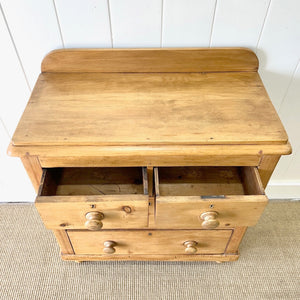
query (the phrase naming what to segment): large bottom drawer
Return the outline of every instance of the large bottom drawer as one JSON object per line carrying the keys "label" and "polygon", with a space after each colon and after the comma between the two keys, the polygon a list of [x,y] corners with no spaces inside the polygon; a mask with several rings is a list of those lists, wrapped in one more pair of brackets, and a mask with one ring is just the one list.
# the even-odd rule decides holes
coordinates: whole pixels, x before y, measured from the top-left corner
{"label": "large bottom drawer", "polygon": [[186,255],[209,254],[224,254],[232,233],[232,229],[225,229],[223,230],[129,230],[125,231],[121,230],[107,230],[99,232],[93,232],[81,230],[68,230],[67,232],[75,254],[80,255],[119,255],[137,254],[158,255],[177,255],[182,254]]}

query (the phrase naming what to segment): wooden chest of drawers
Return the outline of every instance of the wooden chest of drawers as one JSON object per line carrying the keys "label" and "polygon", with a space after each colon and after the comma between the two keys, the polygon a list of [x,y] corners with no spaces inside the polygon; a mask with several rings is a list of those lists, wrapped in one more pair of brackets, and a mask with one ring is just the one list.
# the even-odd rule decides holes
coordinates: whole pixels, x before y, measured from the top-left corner
{"label": "wooden chest of drawers", "polygon": [[70,49],[53,51],[44,59],[40,76],[8,149],[10,155],[20,157],[37,192],[36,207],[46,227],[54,232],[61,249],[62,258],[66,260],[198,260],[235,261],[239,255],[238,248],[247,227],[257,223],[268,201],[264,189],[281,155],[289,154],[291,150],[286,133],[269,99],[258,74],[258,62],[254,53],[245,48],[193,49]]}

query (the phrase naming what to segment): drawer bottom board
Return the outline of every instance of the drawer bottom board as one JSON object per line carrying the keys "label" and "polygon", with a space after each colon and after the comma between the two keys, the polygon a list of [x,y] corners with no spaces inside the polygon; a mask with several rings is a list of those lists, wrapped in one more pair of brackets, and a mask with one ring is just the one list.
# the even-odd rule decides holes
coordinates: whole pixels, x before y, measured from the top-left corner
{"label": "drawer bottom board", "polygon": [[[108,230],[96,232],[77,230],[68,230],[67,232],[74,251],[74,255],[102,255],[106,257],[130,255],[177,255],[194,256],[206,254],[221,254],[225,253],[228,244],[234,230],[228,229],[222,230],[128,230],[124,231]],[[186,254],[184,242],[191,241],[196,242],[197,253],[193,254]],[[116,246],[114,246],[115,252],[112,254],[105,254],[103,251],[105,241],[111,241],[115,242]]]}

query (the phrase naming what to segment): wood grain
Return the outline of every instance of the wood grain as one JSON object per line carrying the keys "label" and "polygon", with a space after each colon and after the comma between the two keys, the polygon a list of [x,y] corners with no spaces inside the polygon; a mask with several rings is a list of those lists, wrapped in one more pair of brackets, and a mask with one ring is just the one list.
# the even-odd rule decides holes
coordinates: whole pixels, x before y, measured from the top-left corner
{"label": "wood grain", "polygon": [[259,172],[263,186],[266,187],[278,162],[280,158],[280,156],[278,155],[264,155],[261,160],[259,166]]}
{"label": "wood grain", "polygon": [[155,185],[156,195],[165,196],[172,196],[223,195],[263,195],[264,191],[261,182],[257,168],[249,167],[206,167],[202,166],[200,167],[160,167],[154,169],[155,177]]}
{"label": "wood grain", "polygon": [[35,204],[38,211],[46,227],[50,229],[85,229],[85,224],[86,220],[85,216],[88,212],[97,211],[104,213],[103,226],[104,229],[119,228],[144,228],[148,226],[148,195],[106,195],[102,196],[37,196]]}
{"label": "wood grain", "polygon": [[[143,185],[143,193],[146,195],[150,195],[150,196],[152,195],[152,191],[150,190],[149,192],[149,187],[151,183],[149,181],[150,179],[148,177],[148,171],[146,167],[143,167],[142,169]],[[135,182],[135,184],[139,184],[139,182]]]}
{"label": "wood grain", "polygon": [[71,255],[67,254],[67,255],[62,254],[61,258],[66,261],[75,261],[79,262],[84,261],[214,261],[218,262],[235,261],[239,259],[239,254],[209,254],[187,255],[161,255],[157,254],[153,255],[138,255],[134,254],[124,255]]}
{"label": "wood grain", "polygon": [[151,228],[155,228],[155,219],[156,209],[156,205],[155,196],[149,196],[149,204],[148,221],[148,227]]}
{"label": "wood grain", "polygon": [[[78,145],[70,146],[36,146],[32,145],[22,146],[16,146],[11,143],[8,148],[8,155],[20,157],[27,153],[31,155],[39,155],[39,160],[51,164],[51,167],[55,167],[55,161],[69,166],[79,164],[83,166],[94,166],[91,164],[100,164],[99,166],[124,165],[127,157],[129,162],[142,167],[144,161],[148,161],[153,162],[153,167],[159,161],[170,166],[174,165],[172,162],[178,161],[182,165],[193,165],[193,162],[203,165],[218,165],[223,166],[227,163],[244,166],[258,166],[262,155],[286,155],[291,153],[291,143],[282,144],[237,145],[186,145],[182,146],[166,145],[124,146],[82,146]],[[224,165],[224,160],[228,161]],[[115,159],[116,163],[112,163]]]}
{"label": "wood grain", "polygon": [[[121,168],[116,167],[112,168],[77,168],[74,167],[70,168],[52,168],[44,170],[45,176],[43,176],[44,180],[42,180],[39,196],[55,196],[88,195],[115,195],[148,194],[147,190],[148,188],[146,168],[125,168],[127,167]],[[145,170],[144,175],[143,174],[143,170]]]}
{"label": "wood grain", "polygon": [[53,232],[57,240],[61,250],[61,254],[74,254],[74,252],[68,236],[65,230],[53,230]]}
{"label": "wood grain", "polygon": [[239,252],[238,248],[247,229],[247,227],[235,227],[233,231],[232,235],[226,249],[226,254],[238,254]]}
{"label": "wood grain", "polygon": [[243,48],[217,48],[213,49],[209,48],[166,48],[162,49],[158,48],[146,49],[65,49],[55,50],[49,53],[44,59],[42,63],[42,72],[140,72],[159,72],[163,73],[168,72],[221,72],[244,71],[257,71],[258,67],[258,60],[254,52],[249,49]]}
{"label": "wood grain", "polygon": [[148,186],[148,192],[150,197],[154,196],[154,180],[153,167],[147,167],[146,170],[147,170]]}
{"label": "wood grain", "polygon": [[117,146],[160,145],[194,145],[205,144],[209,145],[240,144],[287,144],[287,135],[257,73],[253,72],[226,73],[149,73],[129,74],[107,73],[51,73],[41,74],[23,115],[12,139],[14,145],[62,145],[66,146],[77,145],[113,145]]}
{"label": "wood grain", "polygon": [[[232,261],[238,258],[238,248],[247,227],[256,223],[268,201],[263,188],[267,183],[280,156],[292,152],[286,133],[257,72],[258,62],[256,55],[248,49],[234,48],[209,49],[205,48],[176,49],[70,49],[53,51],[42,62],[42,71],[8,149],[9,155],[22,157],[22,161],[36,189],[41,179],[41,185],[36,202],[36,206],[46,226],[53,230],[60,245],[63,259],[80,261],[85,260],[141,260]],[[98,216],[97,220],[89,220],[89,229],[104,226],[98,231],[86,230],[86,214],[91,212],[93,216]],[[190,251],[197,250],[196,254],[185,254],[185,241],[194,247]],[[103,254],[103,243],[112,240],[106,250],[115,254]],[[203,229],[201,216],[204,212],[207,229]],[[48,168],[42,175],[41,166]],[[218,229],[211,230],[216,225]]]}
{"label": "wood grain", "polygon": [[251,226],[256,224],[266,205],[268,200],[264,193],[257,170],[249,167],[241,168],[226,168],[198,167],[188,168],[154,168],[156,195],[156,226],[159,228],[202,228],[202,223],[201,214],[207,212],[218,212],[217,218],[220,223],[219,228],[239,226]]}
{"label": "wood grain", "polygon": [[36,192],[38,192],[39,186],[40,186],[40,182],[42,175],[42,169],[39,160],[37,156],[33,156],[27,155],[26,156],[22,156],[21,159],[24,167],[29,177]]}
{"label": "wood grain", "polygon": [[210,211],[216,211],[218,214],[218,219],[220,224],[217,228],[222,228],[240,226],[252,226],[256,224],[260,217],[268,201],[267,197],[262,195],[250,196],[244,196],[227,196],[224,198],[202,199],[198,196],[160,196],[156,198],[156,224],[157,228],[194,228],[201,229],[203,220],[199,217],[202,213]]}
{"label": "wood grain", "polygon": [[75,254],[91,254],[89,255],[103,254],[103,243],[108,240],[113,241],[117,244],[115,248],[116,252],[112,255],[139,254],[156,254],[163,255],[185,254],[185,248],[183,244],[185,241],[192,240],[197,242],[197,251],[195,255],[200,254],[220,254],[224,252],[232,232],[232,230],[149,230],[137,231],[139,230],[117,231],[106,231],[96,232],[76,231],[68,230],[68,234],[70,238]]}
{"label": "wood grain", "polygon": [[240,174],[242,183],[243,183],[244,191],[246,195],[264,195],[264,188],[262,184],[260,176],[257,168],[249,167],[244,167],[239,170],[241,170]]}

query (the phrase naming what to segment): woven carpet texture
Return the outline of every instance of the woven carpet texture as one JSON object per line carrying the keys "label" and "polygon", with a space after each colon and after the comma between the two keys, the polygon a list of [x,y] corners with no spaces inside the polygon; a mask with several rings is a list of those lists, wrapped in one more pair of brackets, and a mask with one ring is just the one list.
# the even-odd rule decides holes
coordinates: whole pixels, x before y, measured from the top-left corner
{"label": "woven carpet texture", "polygon": [[239,260],[235,262],[219,264],[212,262],[86,262],[79,264],[75,262],[65,262],[60,259],[58,246],[51,231],[46,230],[33,204],[0,204],[0,211],[0,285],[0,299],[122,299],[256,299],[300,299],[300,201],[271,201],[257,225],[248,229],[240,248],[241,256]]}

